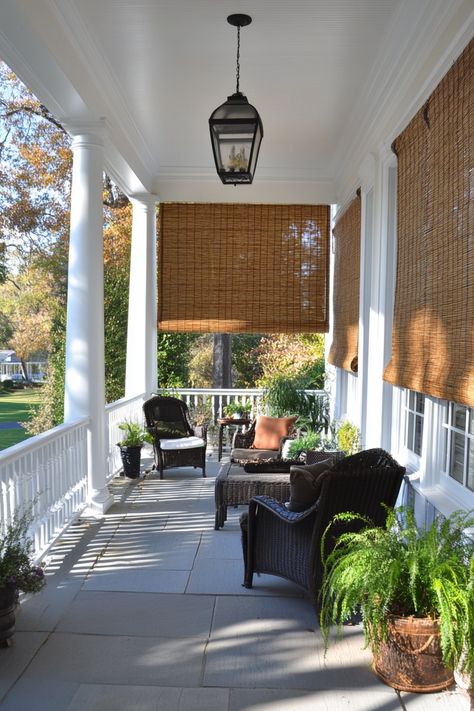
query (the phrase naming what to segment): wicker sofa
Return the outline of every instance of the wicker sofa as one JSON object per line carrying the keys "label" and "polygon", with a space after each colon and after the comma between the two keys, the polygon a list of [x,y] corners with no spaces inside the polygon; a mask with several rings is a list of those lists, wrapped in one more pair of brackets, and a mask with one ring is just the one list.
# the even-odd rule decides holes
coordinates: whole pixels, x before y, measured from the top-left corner
{"label": "wicker sofa", "polygon": [[[318,499],[311,507],[300,513],[289,511],[284,504],[267,496],[256,496],[250,502],[248,513],[241,516],[242,542],[245,572],[244,587],[252,588],[254,573],[264,573],[278,576],[295,582],[308,592],[316,606],[323,575],[320,546],[321,537],[335,514],[346,511],[357,512],[369,517],[377,525],[383,525],[387,514],[382,504],[391,507],[395,504],[405,471],[388,453],[381,449],[370,449],[337,461],[331,469],[321,475],[321,487]],[[353,522],[349,528],[340,524],[333,527],[326,540],[326,553],[331,549],[337,536],[344,530],[355,530],[360,526]]]}
{"label": "wicker sofa", "polygon": [[293,434],[286,435],[280,438],[279,446],[274,449],[254,448],[254,443],[256,431],[257,420],[254,420],[246,432],[236,432],[233,437],[231,452],[231,461],[236,462],[259,459],[281,458],[283,446],[286,440],[293,438]]}

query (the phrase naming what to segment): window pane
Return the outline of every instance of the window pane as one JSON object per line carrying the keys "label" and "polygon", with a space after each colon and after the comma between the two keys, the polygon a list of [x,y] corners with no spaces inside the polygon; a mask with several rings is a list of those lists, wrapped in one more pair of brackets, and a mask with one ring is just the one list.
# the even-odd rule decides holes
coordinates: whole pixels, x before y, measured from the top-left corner
{"label": "window pane", "polygon": [[444,464],[443,469],[445,472],[449,472],[448,453],[448,439],[450,438],[450,434],[447,430],[443,430],[442,437],[443,435],[443,462]]}
{"label": "window pane", "polygon": [[422,393],[417,393],[416,396],[416,411],[422,414],[424,413],[424,405],[425,397]]}
{"label": "window pane", "polygon": [[415,426],[414,447],[414,451],[417,455],[421,455],[422,444],[423,432],[423,418],[417,414],[415,421]]}
{"label": "window pane", "polygon": [[413,446],[414,424],[414,415],[411,411],[408,416],[408,426],[407,431],[406,444],[408,448],[413,450]]}
{"label": "window pane", "polygon": [[470,422],[469,431],[473,436],[474,434],[474,408],[471,408],[469,411],[469,416]]}
{"label": "window pane", "polygon": [[412,391],[410,391],[409,394],[409,403],[408,405],[410,409],[414,410],[415,408],[415,393]]}
{"label": "window pane", "polygon": [[466,420],[466,416],[467,408],[461,405],[453,404],[453,426],[463,430],[465,430]]}
{"label": "window pane", "polygon": [[[469,444],[468,457],[467,483],[467,487],[474,492],[474,440],[471,440]],[[471,424],[472,426],[472,419]]]}
{"label": "window pane", "polygon": [[451,451],[451,455],[450,476],[460,483],[463,484],[464,462],[464,451],[465,437],[458,433],[453,433]]}
{"label": "window pane", "polygon": [[450,402],[444,409],[444,424],[449,425],[450,419],[450,415],[452,411],[452,405]]}

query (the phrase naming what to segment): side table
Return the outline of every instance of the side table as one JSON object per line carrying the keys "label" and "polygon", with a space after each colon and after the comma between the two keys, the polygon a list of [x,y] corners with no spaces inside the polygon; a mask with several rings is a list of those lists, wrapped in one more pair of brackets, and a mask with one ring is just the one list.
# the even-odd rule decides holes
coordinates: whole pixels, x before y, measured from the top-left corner
{"label": "side table", "polygon": [[232,426],[249,426],[251,421],[250,418],[223,418],[216,420],[219,426],[218,445],[218,461],[220,461],[222,456],[223,442],[223,436],[224,428]]}

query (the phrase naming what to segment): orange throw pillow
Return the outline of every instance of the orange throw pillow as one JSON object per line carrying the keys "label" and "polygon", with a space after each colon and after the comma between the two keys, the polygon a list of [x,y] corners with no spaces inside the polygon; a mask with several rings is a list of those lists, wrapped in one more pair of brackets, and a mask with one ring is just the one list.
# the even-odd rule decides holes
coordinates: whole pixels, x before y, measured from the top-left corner
{"label": "orange throw pillow", "polygon": [[292,432],[297,416],[285,417],[277,418],[261,415],[257,417],[256,424],[254,441],[251,448],[257,449],[278,450],[280,446],[280,442],[281,438],[287,436]]}

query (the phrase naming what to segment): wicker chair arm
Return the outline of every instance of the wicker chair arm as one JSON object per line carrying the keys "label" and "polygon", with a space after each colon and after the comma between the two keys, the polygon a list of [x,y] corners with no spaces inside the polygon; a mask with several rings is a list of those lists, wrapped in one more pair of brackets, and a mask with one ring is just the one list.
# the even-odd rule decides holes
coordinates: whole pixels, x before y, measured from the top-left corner
{"label": "wicker chair arm", "polygon": [[292,434],[285,436],[280,439],[280,444],[278,452],[278,458],[282,458],[283,447],[287,441],[291,441],[295,439],[298,435],[297,436],[297,432],[292,433]]}
{"label": "wicker chair arm", "polygon": [[258,515],[258,507],[262,506],[284,522],[290,524],[296,524],[314,514],[320,506],[317,500],[311,507],[302,512],[297,512],[289,511],[284,504],[271,497],[263,495],[260,495],[252,498],[249,508],[249,517]]}
{"label": "wicker chair arm", "polygon": [[207,441],[208,424],[207,423],[200,425],[195,425],[193,422],[193,432],[196,436],[201,437],[206,443]]}
{"label": "wicker chair arm", "polygon": [[240,432],[238,431],[234,433],[232,441],[232,449],[239,448],[246,449],[250,448],[253,443],[255,436],[255,420],[246,432]]}

